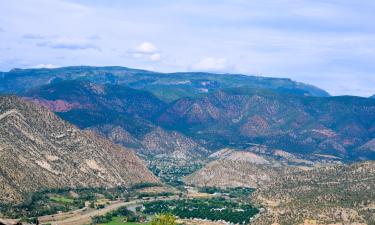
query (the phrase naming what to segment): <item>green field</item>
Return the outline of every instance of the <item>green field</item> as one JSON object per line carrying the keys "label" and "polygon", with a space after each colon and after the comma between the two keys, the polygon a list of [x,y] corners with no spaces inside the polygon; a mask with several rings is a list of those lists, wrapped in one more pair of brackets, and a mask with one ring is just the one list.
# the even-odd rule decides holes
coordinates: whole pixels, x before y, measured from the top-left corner
{"label": "green field", "polygon": [[145,223],[129,222],[123,222],[124,218],[125,217],[114,217],[112,221],[107,223],[99,224],[102,225],[150,225],[150,223]]}
{"label": "green field", "polygon": [[50,199],[51,200],[55,202],[61,203],[65,203],[63,204],[67,203],[70,204],[74,202],[74,200],[63,196],[52,196],[54,197],[49,197]]}

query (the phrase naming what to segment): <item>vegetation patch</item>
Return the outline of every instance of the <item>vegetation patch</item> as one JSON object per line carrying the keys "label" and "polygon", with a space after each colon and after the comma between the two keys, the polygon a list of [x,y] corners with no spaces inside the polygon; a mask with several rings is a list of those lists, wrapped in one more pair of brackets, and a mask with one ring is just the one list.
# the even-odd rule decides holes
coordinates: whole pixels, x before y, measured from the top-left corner
{"label": "vegetation patch", "polygon": [[92,224],[100,224],[113,225],[128,224],[126,225],[135,224],[141,224],[140,221],[144,220],[145,219],[141,216],[136,214],[125,207],[122,207],[112,212],[110,212],[102,216],[96,216],[92,218]]}
{"label": "vegetation patch", "polygon": [[181,218],[195,218],[206,219],[215,221],[222,220],[229,222],[238,224],[249,223],[252,217],[256,215],[260,211],[254,207],[250,204],[241,202],[236,202],[222,198],[213,198],[211,199],[196,199],[180,200],[158,201],[146,203],[144,205],[145,208],[144,213],[151,215],[161,213],[169,213],[177,216]]}
{"label": "vegetation patch", "polygon": [[154,187],[158,187],[163,186],[159,183],[155,183],[147,182],[143,182],[145,183],[140,183],[136,184],[131,187],[132,190],[137,190],[147,188]]}
{"label": "vegetation patch", "polygon": [[58,203],[66,204],[70,204],[74,203],[74,199],[68,198],[64,196],[53,196],[49,197],[50,200]]}
{"label": "vegetation patch", "polygon": [[217,193],[223,195],[229,196],[231,198],[246,198],[250,196],[255,190],[256,189],[244,187],[227,188],[209,187],[202,187],[198,189],[200,193],[201,192],[210,194],[214,194]]}
{"label": "vegetation patch", "polygon": [[125,222],[127,218],[125,217],[116,217],[112,218],[112,221],[105,223],[99,224],[102,225],[149,225],[152,223],[146,222],[148,223],[134,222]]}
{"label": "vegetation patch", "polygon": [[105,188],[79,188],[75,189],[67,188],[63,188],[59,189],[47,189],[37,192],[28,194],[25,198],[24,202],[17,204],[0,204],[0,213],[9,218],[29,218],[55,214],[59,212],[67,212],[73,210],[84,208],[86,202],[91,202],[92,207],[94,207],[94,203],[100,199],[104,199],[113,200],[120,197],[124,197],[128,195],[127,190],[123,188],[103,189]]}
{"label": "vegetation patch", "polygon": [[186,163],[187,162],[179,162],[173,159],[163,158],[153,158],[149,157],[148,160],[148,167],[154,174],[160,178],[162,182],[166,184],[177,188],[181,188],[185,185],[182,177],[189,175],[203,167],[205,163],[198,161],[199,162],[194,161]]}

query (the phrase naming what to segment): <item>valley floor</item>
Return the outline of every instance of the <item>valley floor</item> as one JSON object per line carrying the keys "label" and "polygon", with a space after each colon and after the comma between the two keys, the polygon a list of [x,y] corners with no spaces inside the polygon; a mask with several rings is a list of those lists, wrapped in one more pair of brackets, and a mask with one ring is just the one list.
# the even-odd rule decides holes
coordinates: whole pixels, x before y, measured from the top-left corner
{"label": "valley floor", "polygon": [[82,210],[68,213],[64,213],[65,216],[63,217],[59,214],[44,216],[39,218],[41,223],[41,224],[62,225],[81,225],[90,224],[92,217],[96,216],[100,216],[124,206],[129,207],[133,207],[141,204],[146,202],[162,200],[173,200],[178,199],[178,196],[171,196],[169,197],[158,197],[151,200],[136,200],[127,202],[119,201],[110,202],[109,205],[102,209],[90,210],[86,208],[86,210]]}

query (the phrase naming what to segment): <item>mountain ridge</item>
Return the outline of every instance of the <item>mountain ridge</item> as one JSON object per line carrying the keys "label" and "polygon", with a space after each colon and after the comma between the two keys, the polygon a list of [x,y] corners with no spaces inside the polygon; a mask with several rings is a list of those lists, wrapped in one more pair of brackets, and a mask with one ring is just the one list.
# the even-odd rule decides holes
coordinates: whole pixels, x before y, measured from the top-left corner
{"label": "mountain ridge", "polygon": [[[164,127],[172,127],[197,140],[201,140],[205,147],[210,149],[221,148],[232,145],[236,148],[244,149],[248,147],[251,142],[285,150],[290,152],[332,154],[341,157],[351,157],[356,154],[361,155],[360,146],[373,139],[375,126],[375,101],[371,99],[351,96],[329,97],[321,98],[317,97],[301,96],[290,94],[280,94],[267,90],[254,90],[248,88],[224,89],[195,98],[182,98],[174,102],[159,116],[157,121]],[[371,157],[374,157],[372,150],[365,153]]]}
{"label": "mountain ridge", "polygon": [[275,78],[245,75],[231,74],[218,74],[198,72],[164,73],[133,69],[124,67],[100,67],[79,66],[75,67],[65,67],[53,69],[14,69],[8,72],[4,72],[0,77],[0,92],[5,93],[21,93],[27,90],[25,87],[31,88],[63,80],[85,80],[99,84],[120,84],[137,89],[149,91],[161,99],[169,102],[182,97],[193,96],[223,88],[233,87],[248,86],[255,88],[268,88],[281,92],[294,93],[302,95],[322,96],[325,97],[330,95],[327,92],[317,87],[299,82],[296,82],[286,78]]}
{"label": "mountain ridge", "polygon": [[92,130],[101,135],[108,138],[117,144],[132,148],[138,152],[147,156],[166,155],[170,154],[181,159],[185,157],[188,159],[202,156],[207,153],[207,150],[200,146],[188,137],[175,131],[167,131],[152,122],[153,118],[160,114],[167,104],[161,101],[150,93],[140,90],[133,89],[122,85],[103,84],[105,85],[93,84],[87,81],[63,81],[56,83],[46,85],[31,90],[25,94],[25,99],[32,101],[45,106],[54,111],[65,120],[77,125],[83,129]]}
{"label": "mountain ridge", "polygon": [[[64,119],[84,129],[91,128],[108,137],[117,132],[117,138],[120,133],[124,137],[118,142],[128,146],[124,141],[128,140],[138,147],[148,133],[155,132],[156,128],[165,130],[164,134],[173,136],[173,132],[178,132],[181,141],[189,139],[209,151],[215,151],[222,148],[231,147],[244,150],[253,144],[259,144],[293,153],[301,153],[306,155],[319,154],[331,155],[345,160],[370,159],[375,158],[375,145],[372,141],[375,137],[375,99],[350,96],[322,97],[303,96],[292,93],[280,93],[267,89],[256,89],[247,87],[222,89],[192,97],[184,97],[169,103],[163,102],[152,94],[142,90],[136,90],[122,85],[104,84],[94,84],[87,81],[73,81],[56,82],[33,89],[25,94],[28,99],[49,107]],[[120,127],[125,131],[107,129]],[[174,140],[164,135],[165,140]],[[154,135],[156,139],[162,136]],[[102,132],[97,128],[103,128]],[[168,142],[172,146],[174,142]],[[160,143],[160,140],[153,139]]]}

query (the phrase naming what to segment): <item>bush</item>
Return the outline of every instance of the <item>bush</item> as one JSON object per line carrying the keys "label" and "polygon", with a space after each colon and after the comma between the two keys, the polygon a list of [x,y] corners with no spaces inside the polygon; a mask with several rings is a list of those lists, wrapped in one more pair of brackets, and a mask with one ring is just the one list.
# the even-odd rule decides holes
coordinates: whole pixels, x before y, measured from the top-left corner
{"label": "bush", "polygon": [[152,225],[176,225],[176,217],[171,214],[158,214],[152,219],[151,224]]}

